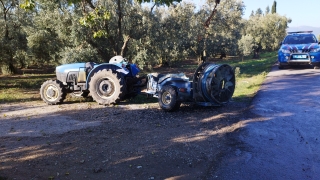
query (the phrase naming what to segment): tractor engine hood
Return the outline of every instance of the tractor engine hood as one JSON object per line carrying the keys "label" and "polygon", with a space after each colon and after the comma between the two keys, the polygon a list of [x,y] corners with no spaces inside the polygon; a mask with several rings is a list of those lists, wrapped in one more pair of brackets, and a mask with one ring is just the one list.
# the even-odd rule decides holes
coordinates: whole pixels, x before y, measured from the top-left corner
{"label": "tractor engine hood", "polygon": [[70,64],[66,64],[62,65],[56,67],[56,72],[59,73],[67,73],[71,71],[79,71],[79,68],[83,68],[87,67],[85,65],[85,63],[74,63]]}
{"label": "tractor engine hood", "polygon": [[[66,82],[68,81],[67,78],[69,73],[78,74],[77,72],[79,72],[81,68],[84,69],[85,69],[86,66],[85,63],[73,63],[71,64],[67,64],[61,65],[56,67],[56,76],[58,80],[62,82]],[[72,76],[76,76],[78,75],[74,75]],[[75,77],[72,78],[75,79]]]}

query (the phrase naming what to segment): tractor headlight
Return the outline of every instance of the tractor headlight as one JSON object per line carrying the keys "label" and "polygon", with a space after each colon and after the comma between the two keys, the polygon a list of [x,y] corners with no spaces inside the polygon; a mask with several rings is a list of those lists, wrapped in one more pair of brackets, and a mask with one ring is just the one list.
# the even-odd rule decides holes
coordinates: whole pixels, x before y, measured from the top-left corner
{"label": "tractor headlight", "polygon": [[290,50],[285,49],[281,49],[281,52],[284,53],[290,53]]}
{"label": "tractor headlight", "polygon": [[309,52],[320,52],[320,46],[319,48],[309,50],[311,51]]}

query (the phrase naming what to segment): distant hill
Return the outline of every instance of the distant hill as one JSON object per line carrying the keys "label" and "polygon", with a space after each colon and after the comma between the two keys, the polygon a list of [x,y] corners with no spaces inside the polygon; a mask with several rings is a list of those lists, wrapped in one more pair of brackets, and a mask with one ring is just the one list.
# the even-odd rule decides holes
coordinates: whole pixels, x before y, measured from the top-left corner
{"label": "distant hill", "polygon": [[287,30],[287,32],[302,31],[313,31],[314,34],[318,37],[320,34],[320,27],[303,26],[297,26],[299,27],[289,27]]}

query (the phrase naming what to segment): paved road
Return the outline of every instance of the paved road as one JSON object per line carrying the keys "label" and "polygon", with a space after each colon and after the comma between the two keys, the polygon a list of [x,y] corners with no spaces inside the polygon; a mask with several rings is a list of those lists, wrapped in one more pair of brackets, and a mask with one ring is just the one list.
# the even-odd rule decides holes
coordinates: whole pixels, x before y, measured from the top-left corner
{"label": "paved road", "polygon": [[275,66],[272,71],[268,74],[267,79],[255,98],[252,105],[252,112],[261,117],[250,119],[242,120],[246,126],[241,130],[233,140],[237,142],[230,146],[230,151],[222,159],[222,161],[214,173],[212,179],[244,179],[246,180],[251,179],[268,180],[280,179],[315,180],[320,179],[320,70],[308,69],[291,69],[279,70]]}

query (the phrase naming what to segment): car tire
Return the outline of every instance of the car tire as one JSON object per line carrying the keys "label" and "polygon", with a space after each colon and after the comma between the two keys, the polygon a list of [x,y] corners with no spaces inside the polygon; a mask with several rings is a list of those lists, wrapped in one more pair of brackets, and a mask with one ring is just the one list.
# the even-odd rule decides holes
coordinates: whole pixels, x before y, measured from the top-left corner
{"label": "car tire", "polygon": [[173,87],[168,85],[165,86],[163,86],[159,93],[159,98],[158,100],[160,108],[164,110],[169,112],[174,111],[180,108],[181,102],[178,101],[177,97],[177,93]]}

